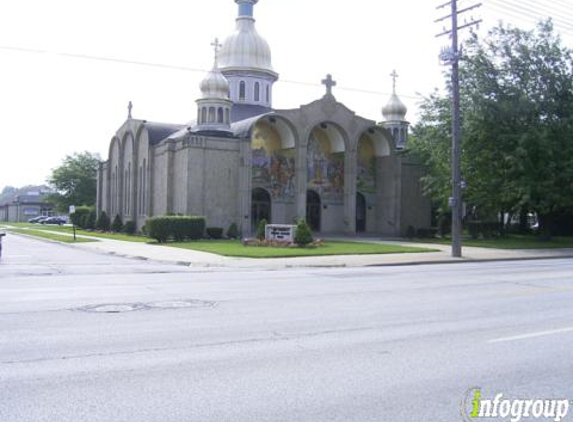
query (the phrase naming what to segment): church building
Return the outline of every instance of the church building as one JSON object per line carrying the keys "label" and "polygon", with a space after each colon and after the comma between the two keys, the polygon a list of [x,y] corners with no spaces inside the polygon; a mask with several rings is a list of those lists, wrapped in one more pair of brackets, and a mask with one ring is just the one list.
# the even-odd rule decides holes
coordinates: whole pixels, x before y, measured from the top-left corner
{"label": "church building", "polygon": [[271,48],[255,27],[254,8],[258,0],[233,0],[239,5],[235,31],[221,45],[215,41],[215,63],[201,83],[201,98],[197,99],[197,120],[186,124],[172,124],[133,119],[130,112],[128,118],[115,134],[110,143],[108,160],[100,165],[98,173],[97,212],[105,211],[112,219],[119,214],[124,221],[135,221],[139,230],[149,217],[170,214],[199,215],[207,217],[207,226],[227,229],[234,222],[245,236],[251,233],[262,218],[273,224],[292,224],[304,217],[314,232],[352,235],[358,233],[398,236],[405,234],[408,227],[425,228],[430,227],[430,203],[421,193],[420,178],[423,173],[419,165],[400,152],[408,144],[408,123],[405,119],[407,110],[396,94],[394,73],[394,93],[382,111],[384,121],[380,123],[357,115],[334,98],[333,91],[336,83],[329,74],[323,82],[327,92],[322,98],[296,109],[278,110],[273,108],[273,84],[280,78],[271,63]]}

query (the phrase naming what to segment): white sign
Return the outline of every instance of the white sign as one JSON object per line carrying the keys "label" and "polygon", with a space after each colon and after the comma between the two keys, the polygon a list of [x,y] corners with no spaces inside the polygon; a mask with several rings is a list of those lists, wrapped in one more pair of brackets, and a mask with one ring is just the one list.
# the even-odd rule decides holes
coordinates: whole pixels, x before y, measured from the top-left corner
{"label": "white sign", "polygon": [[70,205],[69,208],[69,214],[74,214],[76,212],[75,207],[74,205]]}
{"label": "white sign", "polygon": [[294,237],[296,226],[294,225],[286,225],[270,224],[265,226],[265,239],[268,241],[275,241],[291,243],[294,242]]}

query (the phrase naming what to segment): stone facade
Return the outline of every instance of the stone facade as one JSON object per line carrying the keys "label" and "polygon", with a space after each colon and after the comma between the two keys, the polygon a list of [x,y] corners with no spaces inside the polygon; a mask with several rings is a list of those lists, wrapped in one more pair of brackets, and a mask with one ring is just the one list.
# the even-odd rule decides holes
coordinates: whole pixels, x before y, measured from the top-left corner
{"label": "stone facade", "polygon": [[419,166],[399,154],[392,134],[385,128],[359,116],[327,94],[324,98],[294,110],[278,110],[233,123],[229,132],[207,132],[176,125],[162,125],[129,118],[118,131],[111,142],[108,161],[101,164],[98,174],[98,212],[105,211],[113,218],[118,213],[125,221],[134,220],[140,230],[148,217],[170,213],[207,216],[209,226],[227,228],[235,222],[243,234],[252,233],[257,220],[263,217],[274,224],[290,224],[304,217],[318,232],[354,234],[358,232],[394,236],[404,234],[408,226],[428,228],[430,224],[430,203],[422,194],[419,181],[422,174]]}

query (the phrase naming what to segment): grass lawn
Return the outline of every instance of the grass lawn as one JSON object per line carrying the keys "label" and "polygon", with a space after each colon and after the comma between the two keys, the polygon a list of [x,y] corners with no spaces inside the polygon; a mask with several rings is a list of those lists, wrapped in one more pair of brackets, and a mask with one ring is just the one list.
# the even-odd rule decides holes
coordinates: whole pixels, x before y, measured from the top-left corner
{"label": "grass lawn", "polygon": [[330,241],[325,242],[325,246],[316,248],[299,248],[244,246],[240,241],[232,240],[209,240],[205,241],[198,241],[175,243],[167,243],[162,245],[213,253],[225,256],[238,257],[261,258],[296,257],[307,256],[346,255],[381,254],[404,253],[427,252],[435,252],[436,250],[427,248],[407,247],[369,243]]}
{"label": "grass lawn", "polygon": [[77,238],[74,240],[73,236],[61,235],[56,234],[47,232],[42,230],[38,230],[24,229],[18,228],[20,229],[10,229],[10,232],[22,234],[41,238],[51,240],[67,243],[76,243],[97,242],[96,239]]}
{"label": "grass lawn", "polygon": [[[464,236],[462,242],[462,246],[504,249],[544,249],[567,248],[573,248],[573,237],[555,237],[548,241],[540,240],[536,235],[507,235],[498,239],[474,239]],[[451,238],[444,239],[417,239],[414,241],[425,243],[451,244]]]}
{"label": "grass lawn", "polygon": [[[153,242],[153,240],[145,237],[118,233],[104,233],[87,231],[79,229],[76,229],[76,234],[79,235],[97,238],[101,238],[124,241],[145,243],[148,242]],[[74,229],[70,226],[46,225],[26,223],[3,223],[7,226],[16,227],[19,229],[28,229],[36,231],[49,231],[67,233],[72,234]]]}

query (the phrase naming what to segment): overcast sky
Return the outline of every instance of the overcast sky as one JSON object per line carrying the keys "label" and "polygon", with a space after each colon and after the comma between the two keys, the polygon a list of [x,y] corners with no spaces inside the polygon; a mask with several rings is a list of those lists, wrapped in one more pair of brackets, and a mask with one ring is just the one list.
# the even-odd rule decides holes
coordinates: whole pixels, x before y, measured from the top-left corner
{"label": "overcast sky", "polygon": [[[110,139],[127,117],[127,103],[132,100],[134,118],[173,123],[186,123],[194,118],[199,83],[214,59],[210,43],[217,36],[221,41],[233,31],[237,8],[233,0],[97,0],[19,0],[3,1],[0,7],[0,117],[2,121],[2,137],[0,141],[0,187],[43,183],[50,172],[66,155],[87,150],[98,153],[106,160]],[[334,91],[336,98],[365,118],[381,121],[381,108],[388,99],[393,84],[389,75],[395,68],[399,75],[397,92],[409,109],[408,118],[414,123],[417,119],[416,104],[420,97],[443,85],[443,68],[437,58],[441,47],[449,42],[448,37],[434,38],[443,26],[432,21],[448,13],[449,9],[435,10],[444,0],[411,0],[391,1],[369,0],[261,0],[255,8],[258,32],[268,40],[272,50],[274,68],[281,75],[274,92],[274,108],[293,108],[319,98],[325,93],[320,81],[330,72],[338,84]],[[535,19],[551,15],[557,19],[566,43],[572,45],[573,36],[571,0],[484,0],[484,7],[466,16],[485,19],[480,34],[500,19],[530,29]],[[460,8],[474,4],[471,0],[461,0]]]}

